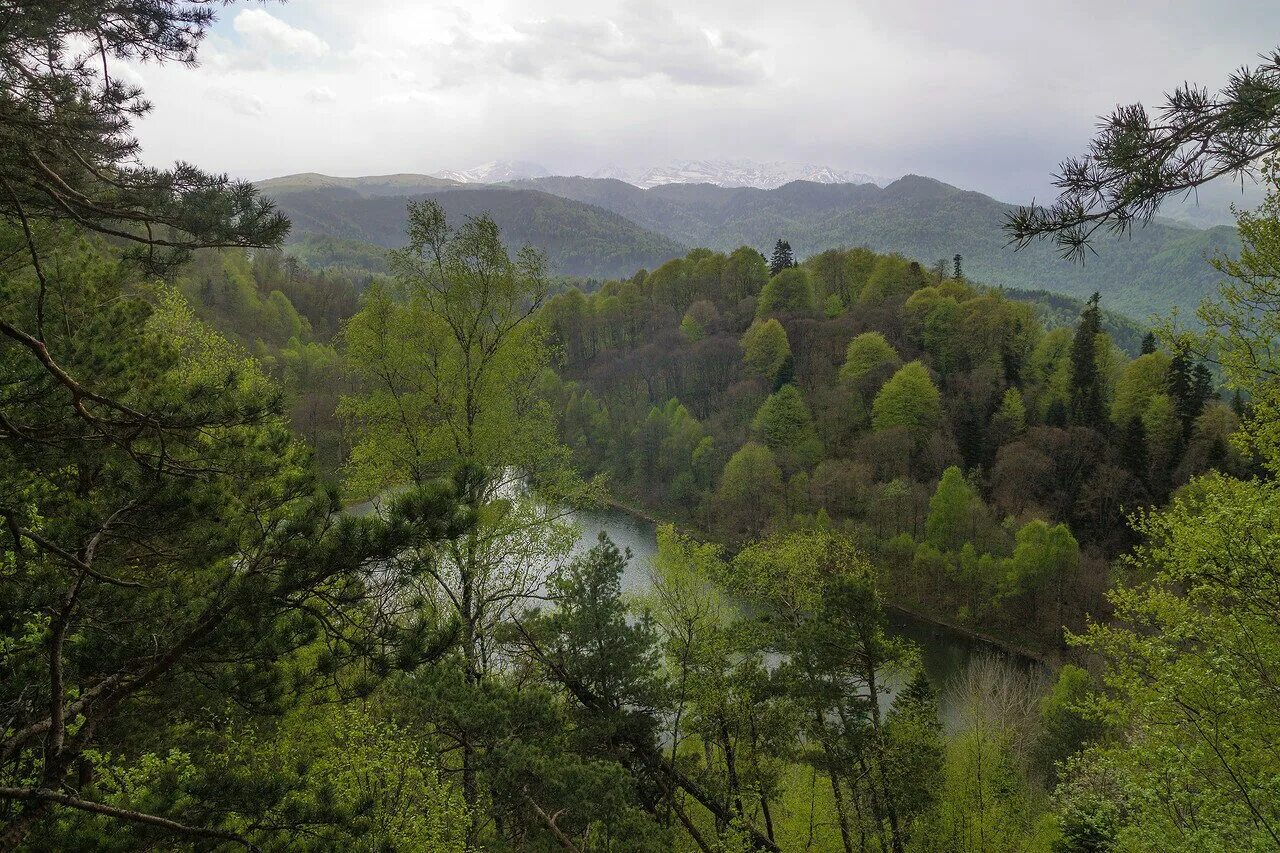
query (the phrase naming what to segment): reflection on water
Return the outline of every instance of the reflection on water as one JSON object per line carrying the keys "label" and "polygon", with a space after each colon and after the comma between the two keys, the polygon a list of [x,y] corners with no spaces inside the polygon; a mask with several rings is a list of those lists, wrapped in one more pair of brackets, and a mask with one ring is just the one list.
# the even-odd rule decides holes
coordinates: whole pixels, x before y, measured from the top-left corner
{"label": "reflection on water", "polygon": [[[889,611],[889,634],[912,641],[920,648],[922,662],[927,676],[940,697],[940,714],[945,727],[951,729],[959,724],[959,709],[953,706],[946,688],[953,679],[965,671],[976,656],[991,655],[1009,660],[1021,668],[1031,669],[1041,665],[1033,661],[948,628],[923,621],[898,611]],[[617,508],[605,508],[575,511],[572,518],[581,528],[582,534],[574,553],[583,553],[597,542],[602,531],[621,549],[629,549],[633,555],[622,579],[623,592],[644,593],[650,586],[650,559],[656,552],[656,525]],[[888,678],[889,700],[904,684],[901,676]]]}

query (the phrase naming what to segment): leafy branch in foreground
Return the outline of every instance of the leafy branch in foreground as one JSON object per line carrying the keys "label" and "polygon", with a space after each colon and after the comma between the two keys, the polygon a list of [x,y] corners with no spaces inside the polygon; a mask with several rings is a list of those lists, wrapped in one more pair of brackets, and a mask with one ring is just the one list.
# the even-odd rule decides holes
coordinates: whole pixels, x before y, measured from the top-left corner
{"label": "leafy branch in foreground", "polygon": [[1064,258],[1082,259],[1098,229],[1105,228],[1118,235],[1128,234],[1135,223],[1145,224],[1153,218],[1165,198],[1176,193],[1189,194],[1201,185],[1225,175],[1252,175],[1260,158],[1280,148],[1280,50],[1265,56],[1256,68],[1243,67],[1231,75],[1223,89],[1212,95],[1207,89],[1186,82],[1174,90],[1154,115],[1140,103],[1119,107],[1101,122],[1098,134],[1084,155],[1063,161],[1053,183],[1061,192],[1054,204],[1021,206],[1008,214],[1004,228],[1018,249],[1051,235]]}

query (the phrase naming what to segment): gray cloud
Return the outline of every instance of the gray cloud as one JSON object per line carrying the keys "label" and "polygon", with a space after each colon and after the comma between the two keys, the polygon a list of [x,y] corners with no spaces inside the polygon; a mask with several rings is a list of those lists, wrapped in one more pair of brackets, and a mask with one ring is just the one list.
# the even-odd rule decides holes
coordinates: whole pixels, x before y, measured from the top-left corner
{"label": "gray cloud", "polygon": [[263,115],[265,107],[261,98],[254,94],[237,89],[217,86],[210,86],[205,91],[208,97],[227,106],[234,112],[242,116],[255,117]]}
{"label": "gray cloud", "polygon": [[[247,177],[302,171],[360,174],[463,168],[493,159],[533,160],[555,171],[589,173],[611,162],[631,168],[689,159],[789,160],[883,175],[919,172],[1015,202],[1050,196],[1050,176],[1060,160],[1084,150],[1098,117],[1119,103],[1159,101],[1164,91],[1188,79],[1216,89],[1233,69],[1280,43],[1280,3],[1257,0],[1078,0],[1066,5],[1017,0],[793,0],[786,4],[749,4],[736,0],[366,0],[297,0],[286,5],[232,7],[201,51],[202,69],[150,65],[143,70],[155,111],[138,125],[146,156],[160,163],[182,158]],[[234,119],[189,96],[194,85],[237,112]]]}
{"label": "gray cloud", "polygon": [[494,47],[504,67],[511,72],[537,78],[558,77],[572,81],[605,81],[659,76],[677,84],[712,87],[747,86],[761,82],[766,77],[760,42],[731,30],[709,30],[677,17],[671,10],[654,3],[631,2],[615,15],[605,19],[555,18],[524,22],[515,25],[519,38]]}

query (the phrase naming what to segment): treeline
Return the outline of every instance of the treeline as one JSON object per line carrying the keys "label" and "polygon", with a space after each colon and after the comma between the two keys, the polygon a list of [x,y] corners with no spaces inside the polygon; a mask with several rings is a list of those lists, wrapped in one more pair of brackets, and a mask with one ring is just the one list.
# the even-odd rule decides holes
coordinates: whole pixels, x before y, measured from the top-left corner
{"label": "treeline", "polygon": [[276,249],[206,249],[197,252],[173,274],[173,284],[191,304],[199,317],[244,347],[285,390],[288,396],[288,412],[293,428],[315,448],[315,463],[320,471],[334,477],[350,450],[336,413],[339,396],[351,388],[336,345],[342,324],[358,311],[360,293],[377,277],[359,270],[334,265],[319,271]]}
{"label": "treeline", "polygon": [[1245,474],[1250,464],[1229,444],[1243,406],[1220,400],[1205,366],[1187,351],[1162,351],[1148,334],[1137,357],[1128,357],[1105,330],[1097,299],[1085,306],[1074,328],[1046,328],[1034,306],[967,281],[941,264],[929,269],[906,259],[859,249],[826,251],[798,265],[745,247],[727,255],[703,250],[587,294],[570,291],[550,299],[540,314],[564,360],[554,390],[561,433],[582,471],[606,474],[617,493],[651,511],[681,520],[729,543],[771,530],[818,526],[844,530],[876,557],[896,601],[1050,649],[1062,643],[1061,625],[1082,626],[1085,614],[1104,612],[1109,560],[1133,543],[1128,514],[1164,502],[1175,488],[1210,468]]}

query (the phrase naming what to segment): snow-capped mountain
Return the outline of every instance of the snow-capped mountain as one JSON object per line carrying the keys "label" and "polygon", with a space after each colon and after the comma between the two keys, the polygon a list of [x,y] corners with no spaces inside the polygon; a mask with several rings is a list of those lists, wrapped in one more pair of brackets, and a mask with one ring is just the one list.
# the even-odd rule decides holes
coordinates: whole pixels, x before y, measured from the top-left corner
{"label": "snow-capped mountain", "polygon": [[468,169],[458,170],[446,170],[434,173],[433,177],[452,180],[464,183],[482,183],[486,184],[549,176],[550,172],[539,164],[523,161],[492,161]]}
{"label": "snow-capped mountain", "polygon": [[[588,177],[618,179],[645,189],[660,185],[678,183],[708,183],[726,187],[750,187],[772,189],[797,180],[831,184],[842,183],[887,185],[891,180],[857,172],[816,165],[783,161],[760,163],[748,160],[692,160],[644,169],[630,169],[612,165],[592,173]],[[445,170],[433,173],[432,177],[472,184],[492,184],[553,175],[547,168],[533,162],[504,160],[486,163],[465,169]]]}
{"label": "snow-capped mountain", "polygon": [[628,170],[617,167],[609,167],[594,173],[591,177],[619,179],[643,188],[675,183],[708,183],[726,187],[752,187],[772,189],[793,181],[802,180],[820,183],[873,183],[883,186],[892,181],[860,172],[834,169],[826,166],[789,162],[773,162],[759,163],[752,161],[696,160],[675,163],[645,170]]}

